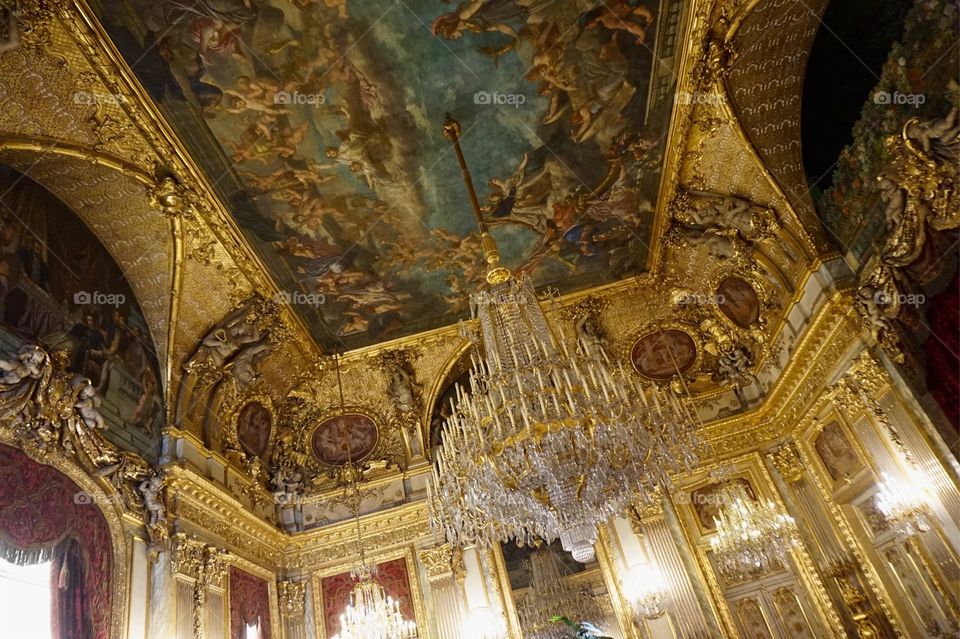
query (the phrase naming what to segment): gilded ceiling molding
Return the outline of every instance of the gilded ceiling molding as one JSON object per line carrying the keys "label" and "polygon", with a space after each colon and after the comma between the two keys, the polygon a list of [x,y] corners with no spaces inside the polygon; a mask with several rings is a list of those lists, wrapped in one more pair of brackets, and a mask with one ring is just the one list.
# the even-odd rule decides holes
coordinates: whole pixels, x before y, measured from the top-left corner
{"label": "gilded ceiling molding", "polygon": [[726,40],[736,52],[724,80],[732,110],[764,167],[775,178],[780,190],[821,252],[827,248],[823,231],[813,208],[799,146],[800,134],[800,105],[806,61],[824,9],[828,0],[782,2],[774,0],[761,0],[752,4],[730,27]]}
{"label": "gilded ceiling molding", "polygon": [[[357,546],[356,523],[351,519],[326,527],[291,536],[283,549],[283,569],[291,571],[308,571],[327,570],[333,566],[342,566],[344,559],[355,555]],[[428,507],[425,502],[415,502],[360,517],[361,536],[364,547],[380,549],[381,554],[389,553],[391,549],[410,546],[421,539],[433,539],[434,535],[430,527]]]}
{"label": "gilded ceiling molding", "polygon": [[272,524],[250,512],[248,508],[225,490],[191,470],[180,466],[169,466],[167,470],[167,487],[170,503],[170,515],[176,518],[179,530],[207,538],[212,535],[221,540],[231,553],[255,560],[260,565],[273,569],[280,565],[287,536]]}
{"label": "gilded ceiling molding", "polygon": [[[254,290],[275,292],[276,288],[203,177],[111,43],[89,7],[82,0],[51,2],[34,0],[25,15],[26,31],[45,34],[31,40],[31,44],[0,55],[0,83],[4,82],[4,72],[40,74],[46,84],[45,96],[23,96],[3,109],[9,117],[0,116],[0,130],[22,137],[26,127],[33,137],[45,131],[49,139],[67,143],[65,152],[92,164],[134,175],[157,196],[152,200],[171,220],[173,240],[169,262],[145,278],[152,283],[159,273],[172,273],[174,284],[152,294],[143,294],[143,276],[128,277],[141,302],[162,297],[171,301],[162,323],[169,333],[157,341],[165,355],[168,407],[172,407],[181,358],[195,345],[213,308],[215,317],[229,311],[207,296],[210,287],[231,291],[227,303],[237,304]],[[317,351],[296,314],[284,308],[284,322],[295,329],[294,350],[285,356],[300,357]],[[35,106],[51,96],[61,96],[49,116],[41,109],[34,115]],[[37,82],[15,84],[17,91],[7,92],[15,96],[21,87],[36,87]],[[122,256],[117,260],[125,272],[132,259]],[[95,231],[99,225],[78,210]],[[57,119],[62,114],[71,116],[66,126]],[[111,250],[115,242],[106,237],[104,244]],[[76,210],[80,209],[66,197],[62,198]],[[142,234],[156,242],[157,234]],[[151,329],[162,324],[153,319]],[[144,174],[155,178],[145,182]],[[76,141],[62,139],[72,135]],[[45,185],[56,192],[54,184]]]}
{"label": "gilded ceiling molding", "polygon": [[848,352],[864,337],[850,302],[850,294],[837,292],[832,295],[810,324],[792,354],[789,362],[775,384],[765,396],[762,404],[758,409],[706,424],[703,435],[711,447],[711,453],[720,458],[728,457],[791,433],[810,415],[810,410],[826,387],[838,363],[838,354]]}
{"label": "gilded ceiling molding", "polygon": [[[695,122],[696,107],[691,101],[675,100],[670,117],[670,126],[666,140],[666,148],[659,188],[647,262],[648,270],[654,270],[663,259],[663,250],[660,239],[666,231],[668,223],[664,214],[667,203],[671,201],[681,178],[686,155],[680,151],[686,145]],[[697,77],[703,71],[698,49],[709,31],[709,19],[715,0],[703,0],[694,3],[692,9],[688,11],[683,31],[677,38],[683,45],[676,74],[677,82],[674,90],[676,95],[696,93]]]}

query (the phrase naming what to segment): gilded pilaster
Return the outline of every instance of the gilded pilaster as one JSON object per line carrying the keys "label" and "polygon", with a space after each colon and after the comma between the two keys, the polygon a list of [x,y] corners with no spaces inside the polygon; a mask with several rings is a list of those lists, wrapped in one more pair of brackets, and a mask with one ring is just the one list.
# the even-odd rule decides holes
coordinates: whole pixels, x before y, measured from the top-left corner
{"label": "gilded pilaster", "polygon": [[418,550],[417,556],[426,574],[431,595],[429,608],[439,639],[461,639],[465,616],[463,592],[462,591],[465,574],[461,551],[447,544]]}

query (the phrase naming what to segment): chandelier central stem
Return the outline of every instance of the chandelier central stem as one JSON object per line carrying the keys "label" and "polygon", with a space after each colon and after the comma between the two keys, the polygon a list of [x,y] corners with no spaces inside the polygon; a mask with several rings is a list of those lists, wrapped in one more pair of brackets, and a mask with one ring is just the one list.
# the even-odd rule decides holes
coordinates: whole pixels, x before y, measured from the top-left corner
{"label": "chandelier central stem", "polygon": [[501,283],[510,279],[512,275],[509,269],[499,265],[500,254],[495,242],[483,217],[478,198],[468,166],[460,144],[461,128],[459,122],[451,118],[448,113],[442,128],[444,136],[451,140],[468,194],[481,238],[481,245],[488,268],[486,278],[489,284]]}

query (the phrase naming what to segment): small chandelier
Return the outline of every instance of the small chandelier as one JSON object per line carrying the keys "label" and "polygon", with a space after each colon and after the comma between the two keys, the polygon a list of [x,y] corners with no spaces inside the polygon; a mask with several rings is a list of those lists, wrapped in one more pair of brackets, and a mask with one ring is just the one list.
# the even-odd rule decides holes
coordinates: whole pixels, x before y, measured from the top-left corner
{"label": "small chandelier", "polygon": [[364,565],[352,571],[351,575],[356,581],[348,606],[340,616],[341,632],[332,639],[414,639],[417,635],[416,623],[403,618],[399,602],[385,594],[384,588],[376,579],[376,567]]}
{"label": "small chandelier", "polygon": [[727,482],[718,493],[720,500],[719,517],[714,519],[716,534],[710,541],[721,573],[729,579],[742,581],[753,578],[785,565],[788,550],[798,545],[799,539],[794,519],[769,500],[762,504],[750,498],[742,482]]}
{"label": "small chandelier", "polygon": [[563,615],[575,622],[600,622],[602,613],[592,593],[585,587],[577,588],[566,580],[556,556],[549,548],[533,551],[528,560],[531,579],[529,588],[518,603],[517,611],[523,637],[527,639],[565,639],[569,634],[564,627],[550,620],[556,616]]}
{"label": "small chandelier", "polygon": [[916,477],[910,477],[908,481],[893,477],[882,471],[881,478],[875,498],[875,504],[891,527],[899,536],[904,537],[926,532],[930,530],[930,523],[927,514],[927,492],[921,487],[925,484]]}
{"label": "small chandelier", "polygon": [[634,497],[649,500],[659,485],[669,485],[671,473],[688,469],[696,462],[695,409],[667,388],[644,389],[621,365],[613,366],[602,349],[582,344],[569,350],[563,332],[553,333],[528,278],[516,277],[499,263],[500,256],[480,212],[478,202],[459,142],[460,126],[448,118],[443,132],[453,143],[477,221],[488,267],[487,288],[471,295],[471,310],[482,332],[483,357],[473,356],[468,391],[458,387],[453,413],[445,423],[431,490],[432,516],[453,544],[487,546],[511,540],[527,545],[559,538],[563,548],[582,564],[593,561],[598,525],[624,510]]}
{"label": "small chandelier", "polygon": [[[377,567],[366,560],[362,538],[360,519],[360,504],[362,500],[358,486],[363,477],[363,468],[354,464],[350,456],[351,450],[347,447],[348,461],[339,471],[340,481],[347,482],[354,488],[348,499],[353,509],[357,540],[358,564],[350,573],[355,583],[348,605],[339,618],[341,630],[331,639],[416,639],[417,631],[415,622],[405,619],[402,614],[399,602],[386,594],[384,589],[377,579]],[[335,358],[341,410],[344,406],[344,401],[339,356]]]}

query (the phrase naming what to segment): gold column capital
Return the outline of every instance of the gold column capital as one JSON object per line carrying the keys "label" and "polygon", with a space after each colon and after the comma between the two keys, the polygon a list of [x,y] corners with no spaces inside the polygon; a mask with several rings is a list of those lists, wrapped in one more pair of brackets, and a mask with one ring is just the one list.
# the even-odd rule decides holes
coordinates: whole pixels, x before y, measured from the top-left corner
{"label": "gold column capital", "polygon": [[281,615],[288,616],[299,616],[303,614],[305,609],[306,585],[305,581],[284,580],[279,582],[278,587],[278,594],[280,611]]}
{"label": "gold column capital", "polygon": [[768,459],[773,467],[787,483],[795,483],[801,479],[805,471],[805,467],[797,449],[793,442],[787,442],[767,454]]}

